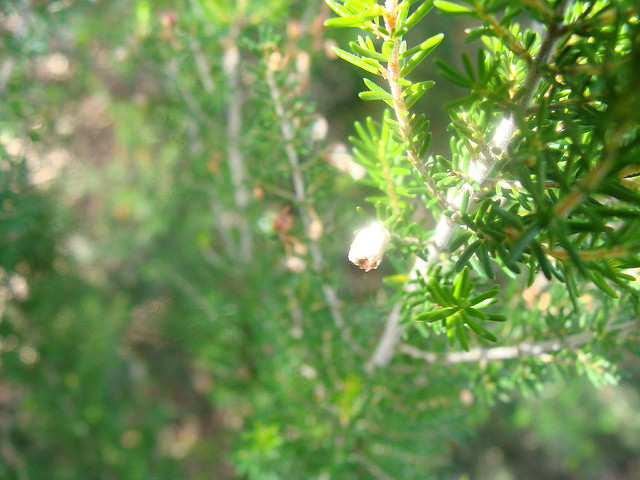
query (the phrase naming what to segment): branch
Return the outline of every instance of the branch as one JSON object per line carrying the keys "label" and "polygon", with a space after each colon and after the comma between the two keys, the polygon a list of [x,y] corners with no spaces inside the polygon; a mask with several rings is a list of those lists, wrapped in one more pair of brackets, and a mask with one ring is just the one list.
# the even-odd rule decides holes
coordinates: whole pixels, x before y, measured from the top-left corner
{"label": "branch", "polygon": [[[308,242],[313,268],[321,279],[325,262],[318,242],[311,228],[314,220],[307,209],[308,201],[304,179],[300,165],[300,160],[294,146],[295,135],[293,126],[287,116],[284,107],[280,90],[274,77],[274,72],[267,61],[266,79],[284,142],[284,150],[290,166],[295,199],[303,225],[304,232]],[[351,346],[354,351],[360,354],[364,354],[363,350],[353,338],[346,327],[346,323],[341,312],[338,294],[331,285],[323,281],[322,286],[323,295],[328,306],[335,326],[339,331],[342,339]]]}
{"label": "branch", "polygon": [[[448,202],[440,193],[435,183],[426,168],[423,160],[419,158],[419,154],[417,150],[411,125],[410,116],[405,104],[400,72],[400,38],[394,36],[392,53],[386,68],[382,70],[381,75],[387,80],[393,100],[393,108],[397,118],[400,136],[405,148],[407,159],[418,172],[421,178],[429,189],[432,195],[438,199],[443,208],[449,208]],[[383,16],[387,32],[391,32],[395,29],[397,12],[397,0],[386,0]],[[386,40],[390,39],[388,35],[379,34]]]}
{"label": "branch", "polygon": [[[547,28],[539,50],[532,65],[528,70],[521,90],[522,94],[519,99],[519,105],[526,108],[530,102],[542,76],[542,68],[550,59],[555,43],[563,31],[562,27],[554,22]],[[371,370],[375,367],[386,367],[392,359],[395,347],[399,343],[403,327],[400,323],[401,316],[395,313],[400,302],[394,308],[387,320],[384,332],[367,364],[367,369]],[[429,256],[429,262],[417,259],[412,268],[413,275],[426,272],[440,261],[440,254],[449,242],[456,228],[457,224],[447,216],[443,215],[438,223],[434,234],[428,246]],[[498,161],[497,157],[491,153],[489,156],[475,158],[471,161],[469,174],[481,187],[488,179],[489,174]],[[501,150],[506,150],[515,133],[516,127],[513,117],[509,115],[502,120],[490,143],[490,147],[497,147]],[[466,190],[470,190],[469,205],[476,201],[478,193],[468,183],[454,198],[451,203],[459,209],[463,194]],[[562,0],[558,6],[556,13],[562,16],[570,0]]]}
{"label": "branch", "polygon": [[250,196],[246,184],[247,176],[244,161],[240,147],[242,122],[242,92],[240,86],[240,55],[237,43],[237,27],[233,26],[224,52],[223,61],[224,71],[227,78],[230,100],[227,106],[227,123],[228,157],[231,179],[234,189],[234,199],[236,207],[240,210],[239,220],[241,258],[244,263],[250,263],[252,257],[253,243],[246,217],[242,212],[248,207]]}
{"label": "branch", "polygon": [[403,326],[400,324],[401,316],[402,301],[398,301],[394,306],[385,325],[385,329],[374,352],[365,365],[365,371],[370,373],[378,366],[385,366],[389,364],[393,355],[395,350],[395,346],[400,339]]}
{"label": "branch", "polygon": [[189,45],[193,53],[196,66],[200,80],[207,94],[212,95],[215,91],[215,87],[213,79],[211,75],[211,68],[205,56],[200,43],[196,37],[193,37],[189,43]]}
{"label": "branch", "polygon": [[[585,261],[592,261],[610,258],[621,258],[626,257],[630,253],[627,247],[623,246],[617,246],[610,248],[601,248],[590,250],[584,250],[577,253],[580,258]],[[561,249],[557,249],[551,250],[541,245],[541,247],[544,253],[560,260],[567,260],[571,258],[571,256],[567,250]]]}
{"label": "branch", "polygon": [[[550,360],[550,354],[566,349],[575,349],[583,346],[597,338],[592,332],[583,332],[568,336],[563,339],[556,339],[539,342],[524,342],[519,345],[498,347],[486,349],[476,348],[469,351],[460,351],[441,354],[424,351],[404,343],[399,346],[399,351],[411,357],[424,360],[429,363],[436,363],[440,365],[454,365],[462,363],[496,361],[512,359],[522,357],[536,357],[545,361]],[[624,335],[634,332],[638,332],[639,325],[637,320],[611,326],[609,332],[617,331]]]}

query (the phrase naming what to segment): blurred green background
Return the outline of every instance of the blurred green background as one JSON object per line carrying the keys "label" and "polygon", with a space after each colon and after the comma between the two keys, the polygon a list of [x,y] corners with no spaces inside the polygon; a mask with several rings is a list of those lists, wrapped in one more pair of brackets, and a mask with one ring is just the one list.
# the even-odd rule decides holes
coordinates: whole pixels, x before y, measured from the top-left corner
{"label": "blurred green background", "polygon": [[[586,479],[640,479],[640,372],[634,359],[620,358],[625,373],[618,384],[596,389],[582,376],[540,385],[536,395],[523,396],[510,385],[483,396],[483,374],[471,385],[464,366],[449,372],[431,368],[405,375],[402,362],[373,379],[362,372],[363,359],[347,348],[332,325],[321,295],[322,281],[307,265],[286,263],[293,256],[306,259],[299,218],[286,210],[292,203],[290,173],[266,75],[270,61],[286,97],[286,114],[299,129],[296,138],[314,208],[324,228],[320,243],[354,337],[370,350],[383,321],[370,300],[386,295],[379,272],[364,277],[345,260],[356,218],[355,208],[370,192],[330,164],[335,147],[353,133],[353,122],[369,115],[380,119],[379,105],[360,102],[361,74],[332,55],[329,47],[356,38],[353,31],[325,31],[322,25],[329,12],[321,1],[240,1],[6,0],[0,6],[0,479],[349,479],[353,478]],[[434,132],[433,153],[447,152],[449,140],[444,103],[461,93],[441,80],[417,108],[426,111]],[[436,56],[452,59],[462,47],[465,25],[433,14],[422,24],[422,32],[446,34]],[[238,149],[245,163],[244,185],[250,200],[238,202],[228,158]],[[241,114],[241,129],[234,133],[229,121],[234,112]],[[250,257],[240,248],[245,233],[253,241]],[[292,222],[291,231],[274,228],[277,218]],[[420,74],[438,80],[430,62]],[[237,78],[233,78],[233,51],[238,52]]]}

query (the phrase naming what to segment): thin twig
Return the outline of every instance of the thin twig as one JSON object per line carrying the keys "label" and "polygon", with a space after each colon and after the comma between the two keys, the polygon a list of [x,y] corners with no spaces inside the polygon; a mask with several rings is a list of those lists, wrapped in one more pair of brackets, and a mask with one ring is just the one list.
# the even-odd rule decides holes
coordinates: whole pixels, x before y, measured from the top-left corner
{"label": "thin twig", "polygon": [[[507,360],[522,357],[533,357],[550,360],[550,354],[566,349],[570,350],[584,346],[596,338],[592,332],[583,332],[560,339],[549,340],[538,342],[524,342],[517,345],[491,348],[477,348],[466,351],[459,351],[440,354],[421,350],[411,345],[402,343],[399,347],[400,352],[417,359],[421,359],[429,363],[436,363],[440,365],[453,365],[463,363]],[[618,332],[623,335],[638,331],[639,327],[638,321],[631,321],[611,326],[607,332]]]}
{"label": "thin twig", "polygon": [[[396,37],[392,38],[385,34],[379,33],[386,40],[393,41],[393,49],[387,65],[380,73],[387,80],[393,100],[393,108],[397,119],[400,136],[404,146],[407,159],[416,170],[433,196],[437,198],[443,209],[451,208],[446,198],[439,191],[433,179],[429,174],[423,161],[420,157],[416,143],[413,139],[414,133],[411,124],[411,118],[405,104],[403,87],[401,83],[400,52],[400,39]],[[396,27],[397,6],[398,0],[387,0],[385,4],[385,10],[383,14],[386,30],[391,33]]]}
{"label": "thin twig", "polygon": [[169,61],[164,71],[165,75],[185,103],[191,116],[206,125],[209,121],[208,116],[200,106],[197,100],[193,95],[191,91],[188,90],[180,80],[178,76],[179,72],[179,65],[174,61]]}
{"label": "thin twig", "polygon": [[207,94],[212,95],[215,91],[215,87],[211,73],[211,68],[205,56],[200,43],[196,37],[193,37],[189,43],[189,45],[193,53],[194,58],[200,81]]}
{"label": "thin twig", "polygon": [[295,296],[293,289],[287,288],[284,292],[288,300],[288,307],[291,314],[292,322],[293,324],[290,330],[291,336],[296,339],[302,337],[304,334],[304,315],[297,298]]}
{"label": "thin twig", "polygon": [[237,27],[233,27],[231,33],[228,38],[223,57],[223,64],[229,90],[229,102],[227,106],[227,152],[232,184],[234,189],[234,198],[235,204],[239,211],[240,246],[242,263],[250,263],[253,250],[253,242],[248,223],[244,213],[250,201],[250,195],[246,185],[247,175],[244,160],[240,146],[242,123],[242,90],[240,84],[240,53],[237,44],[237,38],[238,34]]}
{"label": "thin twig", "polygon": [[395,304],[388,318],[384,331],[374,352],[368,361],[365,367],[365,371],[372,372],[375,367],[388,365],[395,351],[395,347],[400,338],[403,328],[400,322],[401,318],[402,301]]}
{"label": "thin twig", "polygon": [[[562,31],[559,25],[552,23],[547,29],[538,52],[532,65],[527,72],[519,100],[519,106],[527,107],[535,92],[542,76],[542,66],[549,62],[555,44]],[[367,367],[369,371],[376,367],[386,367],[391,360],[402,333],[401,316],[395,313],[398,305],[395,306],[389,316],[383,333],[372,355],[367,363]],[[427,272],[431,267],[440,262],[440,254],[448,244],[457,226],[448,216],[442,215],[435,232],[428,247],[430,261],[426,262],[421,259],[416,259],[412,271],[414,275],[418,272],[423,273]],[[497,157],[492,154],[487,157],[479,157],[472,160],[470,169],[473,179],[481,186],[487,181],[491,171],[498,161]],[[508,115],[502,121],[489,145],[505,150],[515,134],[516,125],[512,116]],[[469,184],[455,196],[451,203],[459,206],[465,189],[470,191],[469,205],[476,201],[478,193]],[[566,9],[569,0],[562,0],[556,11],[561,16]]]}
{"label": "thin twig", "polygon": [[[191,36],[188,43],[193,54],[200,81],[205,91],[211,96],[215,90],[215,83],[211,74],[211,67],[204,52],[197,36]],[[196,0],[190,0],[189,3],[191,9],[196,15],[201,17],[206,14]]]}
{"label": "thin twig", "polygon": [[[324,271],[324,258],[317,239],[311,235],[311,228],[313,220],[307,209],[308,201],[304,179],[301,169],[301,162],[294,146],[294,131],[293,126],[286,115],[280,90],[275,80],[273,70],[267,66],[266,79],[284,142],[284,149],[290,166],[295,199],[303,225],[308,244],[314,271],[321,277]],[[363,350],[353,338],[348,329],[340,308],[340,302],[336,290],[326,282],[322,282],[322,288],[323,294],[330,311],[334,324],[339,331],[342,339],[357,353],[364,354]]]}

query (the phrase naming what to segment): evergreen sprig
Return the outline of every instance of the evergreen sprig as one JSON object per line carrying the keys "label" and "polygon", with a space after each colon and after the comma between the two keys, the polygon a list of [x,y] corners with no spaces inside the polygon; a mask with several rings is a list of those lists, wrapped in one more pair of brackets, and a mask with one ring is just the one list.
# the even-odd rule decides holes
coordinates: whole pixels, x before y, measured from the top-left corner
{"label": "evergreen sprig", "polygon": [[[564,314],[578,317],[581,293],[592,285],[604,295],[637,306],[640,295],[637,284],[640,211],[639,152],[640,96],[637,89],[640,49],[640,28],[637,8],[632,1],[567,1],[545,2],[474,0],[462,4],[446,1],[387,1],[383,7],[372,1],[326,2],[341,17],[327,21],[327,26],[356,27],[369,34],[350,44],[352,53],[336,49],[340,57],[388,81],[387,89],[365,78],[367,90],[359,95],[366,100],[381,100],[395,111],[395,121],[386,116],[379,134],[373,131],[373,121],[367,120],[368,130],[356,126],[360,138],[352,139],[358,159],[366,167],[372,181],[386,196],[371,199],[379,206],[395,203],[396,207],[376,210],[401,240],[409,232],[420,241],[408,250],[427,261],[421,268],[426,277],[406,289],[405,311],[411,320],[441,322],[450,339],[455,338],[468,351],[467,329],[495,342],[496,335],[477,322],[494,319],[470,309],[468,298],[483,298],[483,287],[503,310],[505,299],[497,293],[502,276],[524,279],[530,287],[539,274],[558,284],[572,308]],[[415,46],[408,46],[403,37],[434,6],[444,15],[467,17],[478,24],[467,30],[468,41],[483,41],[474,62],[466,52],[461,53],[462,71],[446,60],[434,60],[441,78],[468,91],[467,95],[449,104],[452,132],[450,157],[438,155],[425,158],[431,143],[428,118],[408,110],[434,81],[405,78],[442,40],[442,35],[431,36]],[[409,206],[419,200],[440,220],[434,232],[408,215],[397,214],[397,189],[388,185],[401,185]],[[408,159],[419,175],[409,177],[403,170],[394,182],[385,166],[400,157]],[[388,124],[403,152],[378,146]],[[401,330],[388,323],[384,336],[395,335],[395,342],[383,338],[378,346],[398,343]],[[504,310],[497,318],[511,320],[513,316]],[[445,249],[451,253],[445,258],[439,255]],[[536,31],[525,22],[538,24]],[[525,27],[515,21],[524,18]]]}
{"label": "evergreen sprig", "polygon": [[332,48],[338,56],[368,72],[384,79],[387,84],[386,90],[369,79],[363,79],[368,89],[360,93],[362,100],[381,100],[394,110],[396,118],[385,117],[385,122],[388,123],[399,142],[404,146],[404,156],[417,171],[432,195],[446,205],[446,200],[441,196],[437,187],[428,173],[424,158],[431,142],[431,134],[428,130],[429,124],[423,117],[410,113],[409,109],[435,84],[431,80],[414,82],[407,78],[408,74],[424,61],[443,39],[443,34],[438,34],[427,39],[410,49],[403,37],[433,8],[433,1],[424,2],[409,15],[410,8],[416,1],[405,1],[389,0],[383,7],[372,0],[349,0],[341,3],[331,0],[326,2],[339,17],[327,20],[325,25],[337,27],[357,27],[370,35],[358,37],[358,41],[349,43],[352,52],[348,52],[337,47]]}

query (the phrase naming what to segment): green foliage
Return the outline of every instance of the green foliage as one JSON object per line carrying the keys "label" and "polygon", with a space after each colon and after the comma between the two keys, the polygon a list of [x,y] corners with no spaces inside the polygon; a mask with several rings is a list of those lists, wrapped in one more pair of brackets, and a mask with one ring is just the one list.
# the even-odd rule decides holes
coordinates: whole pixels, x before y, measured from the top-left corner
{"label": "green foliage", "polygon": [[30,268],[40,271],[49,269],[53,260],[53,251],[57,236],[56,228],[51,219],[54,209],[50,206],[51,198],[37,191],[30,185],[29,174],[26,158],[8,159],[4,165],[4,170],[0,179],[0,203],[2,207],[2,236],[0,240],[0,263],[9,272],[14,272],[27,262],[31,264]]}
{"label": "green foliage", "polygon": [[[473,439],[490,437],[505,453],[526,428],[551,447],[562,445],[569,460],[553,474],[584,472],[578,465],[593,457],[596,432],[620,433],[623,460],[638,457],[633,424],[621,424],[616,412],[597,402],[584,402],[563,444],[557,431],[572,413],[566,396],[555,400],[562,417],[514,402],[562,388],[564,379],[580,378],[635,405],[632,353],[638,354],[638,105],[639,23],[633,1],[420,1],[328,0],[324,12],[318,2],[201,0],[166,2],[112,0],[98,3],[11,1],[0,12],[0,425],[0,478],[178,478],[309,479],[498,477],[500,472],[481,463],[488,445]],[[378,270],[362,273],[346,263],[347,247],[362,219],[382,221],[391,243]],[[351,93],[343,62],[331,62],[330,45],[337,56],[360,68],[365,91]],[[449,50],[461,19],[468,27],[460,58],[430,59]],[[464,92],[441,111],[424,111],[424,99],[446,97],[450,91]],[[335,47],[321,25],[347,28]],[[330,142],[349,136],[354,158]],[[359,117],[350,136],[339,127]],[[434,19],[436,12],[452,17],[454,24]]]}
{"label": "green foliage", "polygon": [[[488,279],[496,281],[496,269],[509,276],[527,271],[530,286],[539,271],[547,278],[567,285],[566,293],[575,307],[581,285],[590,282],[610,297],[626,291],[626,299],[637,306],[638,295],[634,273],[638,240],[631,234],[637,224],[635,171],[638,148],[638,108],[622,108],[637,101],[637,89],[628,82],[639,51],[637,19],[630,4],[573,6],[564,13],[566,2],[560,2],[554,11],[544,4],[469,2],[467,6],[438,0],[432,4],[444,14],[479,19],[483,25],[469,31],[470,39],[483,38],[486,48],[479,49],[475,67],[466,51],[461,54],[464,72],[444,60],[435,59],[441,77],[470,91],[467,96],[451,104],[451,128],[459,138],[452,141],[451,159],[439,156],[425,158],[427,149],[414,150],[415,143],[425,136],[427,122],[412,124],[417,115],[407,110],[414,102],[401,103],[398,97],[427,82],[412,83],[404,77],[443,39],[441,34],[409,48],[394,27],[402,24],[412,2],[390,3],[392,11],[377,12],[382,20],[371,20],[371,14],[349,7],[350,23],[342,26],[356,26],[386,40],[378,53],[370,37],[360,37],[347,61],[373,62],[377,67],[369,70],[389,80],[389,92],[365,79],[370,91],[361,93],[361,98],[382,100],[397,112],[398,123],[385,118],[419,175],[405,178],[403,188],[415,194],[436,218],[444,216],[435,232],[446,231],[453,262],[442,262],[433,256],[446,245],[436,236],[429,251],[428,266],[437,266],[430,281],[423,281],[421,295],[410,289],[407,299],[420,295],[431,300],[434,310],[417,314],[416,320],[443,321],[450,339],[454,330],[463,348],[468,350],[464,326],[494,341],[494,335],[482,329],[475,320],[484,317],[468,309],[452,291],[464,284],[465,299]],[[399,215],[390,206],[389,181],[383,183],[385,163],[399,154],[372,162],[373,152],[385,155],[377,146],[371,125],[368,132],[357,126],[361,139],[352,139],[358,157],[386,197],[371,197],[379,216],[403,239],[411,232],[421,245],[429,246],[428,231],[415,222],[411,214],[418,207],[409,200],[408,215]],[[511,21],[524,11],[547,26],[543,38]],[[384,48],[395,41],[401,53],[396,60]],[[608,10],[607,22],[593,20]],[[331,6],[338,15],[345,15],[345,10]],[[455,235],[453,224],[464,230]],[[384,22],[388,31],[376,30]],[[359,26],[353,19],[359,14]]]}
{"label": "green foliage", "polygon": [[[454,283],[450,288],[442,285],[442,279],[434,278],[427,283],[422,277],[420,282],[428,294],[427,300],[433,305],[438,305],[440,308],[419,314],[415,317],[417,321],[432,322],[441,321],[449,339],[457,338],[464,349],[469,350],[466,334],[467,328],[479,335],[492,342],[497,342],[495,335],[479,324],[477,320],[486,320],[502,322],[506,321],[506,317],[498,314],[486,313],[480,310],[496,302],[499,291],[499,286],[495,285],[488,290],[469,299],[473,286],[470,280],[469,268],[463,267],[461,275],[456,278]],[[412,292],[411,297],[415,296],[416,292]]]}

